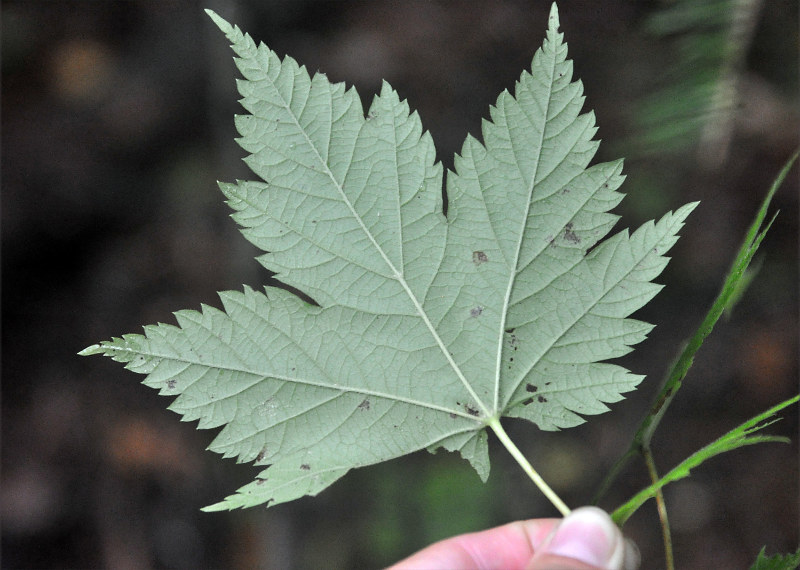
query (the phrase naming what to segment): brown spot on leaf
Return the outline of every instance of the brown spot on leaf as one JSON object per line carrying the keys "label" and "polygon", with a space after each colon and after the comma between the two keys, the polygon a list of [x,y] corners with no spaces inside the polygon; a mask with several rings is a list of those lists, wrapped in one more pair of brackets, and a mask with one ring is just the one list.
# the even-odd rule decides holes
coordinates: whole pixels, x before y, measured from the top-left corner
{"label": "brown spot on leaf", "polygon": [[581,239],[579,236],[577,236],[573,230],[573,224],[574,223],[570,222],[566,224],[564,232],[564,239],[572,243],[576,244],[580,243]]}
{"label": "brown spot on leaf", "polygon": [[482,251],[474,251],[472,254],[472,260],[475,265],[480,265],[488,261],[488,256]]}
{"label": "brown spot on leaf", "polygon": [[465,409],[467,413],[473,416],[477,416],[479,415],[479,411],[474,407],[469,404],[465,404]]}
{"label": "brown spot on leaf", "polygon": [[300,467],[301,470],[303,470],[307,471],[311,469],[310,465],[308,464],[301,464]]}
{"label": "brown spot on leaf", "polygon": [[540,395],[537,398],[538,402],[543,403],[547,402],[548,401],[544,396]]}
{"label": "brown spot on leaf", "polygon": [[258,462],[262,461],[265,457],[267,453],[267,449],[265,446],[259,453],[256,457],[256,461]]}
{"label": "brown spot on leaf", "polygon": [[526,391],[530,393],[535,393],[538,389],[538,387],[530,383],[527,383],[526,386]]}
{"label": "brown spot on leaf", "polygon": [[531,404],[534,400],[533,397],[530,397],[522,401],[522,404],[526,406]]}
{"label": "brown spot on leaf", "polygon": [[358,406],[358,408],[365,411],[370,409],[370,402],[368,399],[364,399]]}
{"label": "brown spot on leaf", "polygon": [[171,390],[175,389],[175,387],[177,382],[175,379],[171,379],[167,381],[167,388]]}
{"label": "brown spot on leaf", "polygon": [[477,306],[470,310],[470,315],[473,317],[477,317],[482,314],[483,308],[482,306]]}

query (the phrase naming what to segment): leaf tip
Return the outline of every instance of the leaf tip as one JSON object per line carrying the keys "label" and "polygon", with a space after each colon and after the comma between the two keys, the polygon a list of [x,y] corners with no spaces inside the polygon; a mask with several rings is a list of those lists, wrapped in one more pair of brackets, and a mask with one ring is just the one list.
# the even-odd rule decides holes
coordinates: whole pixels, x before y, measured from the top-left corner
{"label": "leaf tip", "polygon": [[218,512],[226,510],[230,510],[230,507],[224,502],[226,501],[222,501],[199,509],[204,512]]}
{"label": "leaf tip", "polygon": [[676,210],[674,214],[675,216],[681,218],[679,219],[684,219],[690,215],[700,203],[700,201],[694,201],[683,205],[683,206]]}
{"label": "leaf tip", "polygon": [[99,354],[104,351],[102,344],[94,344],[85,348],[77,353],[78,355],[83,356],[89,356]]}
{"label": "leaf tip", "polygon": [[205,9],[206,13],[219,28],[224,34],[229,35],[233,28],[228,22],[211,9]]}
{"label": "leaf tip", "polygon": [[548,19],[549,24],[552,30],[556,30],[560,27],[559,14],[557,3],[553,2],[551,6],[550,13]]}

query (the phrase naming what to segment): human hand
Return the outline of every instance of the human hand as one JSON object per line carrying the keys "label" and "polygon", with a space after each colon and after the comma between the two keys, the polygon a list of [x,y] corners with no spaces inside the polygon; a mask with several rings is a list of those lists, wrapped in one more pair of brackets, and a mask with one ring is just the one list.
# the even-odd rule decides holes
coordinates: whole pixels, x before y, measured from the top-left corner
{"label": "human hand", "polygon": [[595,507],[581,507],[563,519],[536,519],[515,522],[484,531],[457,536],[434,544],[392,566],[389,570],[630,570],[638,568],[638,553],[633,544],[625,540],[621,532],[605,511]]}

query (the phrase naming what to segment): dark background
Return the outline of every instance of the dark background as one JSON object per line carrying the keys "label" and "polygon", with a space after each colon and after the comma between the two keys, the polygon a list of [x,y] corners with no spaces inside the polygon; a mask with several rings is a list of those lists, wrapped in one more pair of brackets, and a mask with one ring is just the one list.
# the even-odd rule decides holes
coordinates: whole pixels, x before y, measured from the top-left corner
{"label": "dark background", "polygon": [[[251,259],[257,253],[238,233],[214,181],[249,177],[234,139],[235,70],[227,42],[201,10],[210,7],[277,51],[356,87],[367,104],[385,77],[419,112],[446,168],[468,132],[480,137],[480,121],[503,88],[510,88],[544,38],[550,1],[441,2],[193,1],[2,2],[2,563],[3,568],[357,568],[384,566],[439,538],[522,518],[557,515],[495,441],[492,475],[485,486],[456,455],[422,453],[352,473],[319,496],[268,509],[204,515],[198,509],[222,498],[253,477],[255,470],[203,451],[215,434],[196,430],[165,409],[169,403],[110,360],[75,356],[86,345],[159,321],[174,322],[171,311],[219,303],[214,291],[261,285],[270,277]],[[604,415],[563,433],[540,433],[532,424],[507,424],[525,453],[571,507],[587,503],[607,469],[625,448],[670,362],[708,308],[763,194],[798,142],[798,1],[764,1],[739,72],[741,91],[730,143],[716,162],[707,158],[717,148],[691,133],[672,141],[672,153],[643,141],[642,123],[657,121],[640,104],[700,62],[681,53],[683,33],[653,34],[647,24],[667,3],[639,0],[563,1],[560,5],[562,27],[603,139],[598,160],[628,156],[622,224],[634,226],[688,201],[701,200],[659,281],[668,287],[638,316],[659,326],[624,363],[648,377],[638,391]],[[732,315],[710,337],[654,441],[657,461],[664,471],[703,445],[798,390],[797,167],[773,203],[781,212],[762,248],[760,273]],[[764,544],[769,552],[792,551],[798,544],[798,417],[796,405],[768,432],[790,436],[793,443],[756,445],[714,459],[666,490],[679,569],[746,568]],[[650,503],[625,526],[643,551],[645,569],[663,566],[660,531]],[[644,468],[634,463],[601,505],[612,510],[645,484]]]}

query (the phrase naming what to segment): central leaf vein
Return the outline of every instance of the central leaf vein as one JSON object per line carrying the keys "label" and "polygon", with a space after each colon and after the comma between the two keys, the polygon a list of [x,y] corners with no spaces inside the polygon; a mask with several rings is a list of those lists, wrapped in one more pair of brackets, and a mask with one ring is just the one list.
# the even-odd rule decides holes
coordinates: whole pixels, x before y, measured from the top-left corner
{"label": "central leaf vein", "polygon": [[[451,367],[471,397],[481,409],[485,417],[490,417],[492,413],[478,396],[456,362],[428,317],[427,313],[411,289],[403,274],[397,268],[377,241],[356,210],[352,202],[347,195],[342,184],[336,179],[327,162],[321,155],[295,116],[288,103],[284,100],[284,108],[292,118],[296,127],[302,134],[307,144],[313,151],[318,162],[322,166],[324,173],[331,181],[346,206],[364,234],[389,268],[394,278],[398,281],[413,304],[415,309]],[[436,406],[437,409],[451,413],[448,409]]]}
{"label": "central leaf vein", "polygon": [[[511,300],[512,292],[519,269],[519,263],[523,243],[539,166],[541,162],[542,145],[544,140],[546,128],[546,123],[541,129],[538,144],[534,146],[536,154],[533,161],[534,165],[527,188],[524,214],[521,219],[512,268],[509,275],[501,312],[501,323],[498,331],[495,376],[494,407],[499,410],[501,372],[503,356],[504,338]],[[550,65],[549,74],[550,79],[547,97],[547,103],[543,111],[543,115],[547,121],[552,95],[552,79],[555,74],[555,58],[551,57],[549,61]],[[505,395],[506,402],[514,391],[513,389]],[[512,145],[514,137],[506,125]]]}

